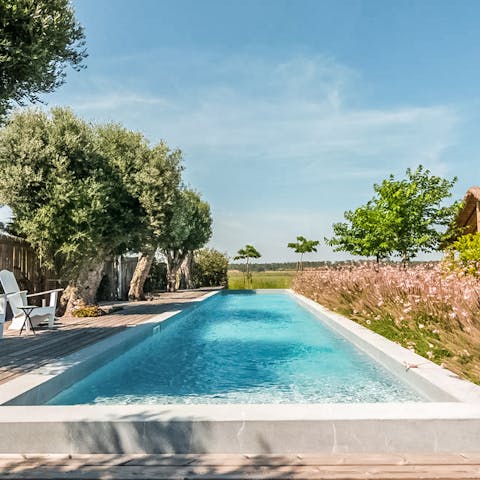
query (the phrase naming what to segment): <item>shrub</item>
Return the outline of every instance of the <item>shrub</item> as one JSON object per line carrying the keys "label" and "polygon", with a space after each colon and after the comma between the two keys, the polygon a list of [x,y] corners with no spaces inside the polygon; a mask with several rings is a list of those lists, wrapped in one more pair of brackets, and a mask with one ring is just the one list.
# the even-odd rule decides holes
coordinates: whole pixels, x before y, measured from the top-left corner
{"label": "shrub", "polygon": [[150,293],[155,292],[162,291],[166,290],[167,284],[167,268],[165,263],[154,259],[151,266],[149,274],[145,282],[144,287],[144,291]]}
{"label": "shrub", "polygon": [[205,248],[198,251],[195,254],[192,272],[192,276],[195,287],[228,286],[228,281],[227,272],[229,259],[227,255],[214,249],[209,249]]}
{"label": "shrub", "polygon": [[97,317],[102,316],[106,314],[106,312],[96,305],[82,305],[72,308],[72,316],[82,318],[87,317]]}
{"label": "shrub", "polygon": [[480,268],[480,233],[467,234],[460,237],[451,245],[447,251],[447,256],[444,263],[448,265],[451,270],[458,270],[467,274],[478,275]]}

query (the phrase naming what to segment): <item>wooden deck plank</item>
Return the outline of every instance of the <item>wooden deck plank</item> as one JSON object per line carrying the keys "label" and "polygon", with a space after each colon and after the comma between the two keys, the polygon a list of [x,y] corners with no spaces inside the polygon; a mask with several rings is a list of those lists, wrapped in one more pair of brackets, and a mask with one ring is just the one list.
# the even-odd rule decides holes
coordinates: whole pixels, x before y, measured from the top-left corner
{"label": "wooden deck plank", "polygon": [[46,466],[18,466],[12,465],[7,469],[0,469],[1,478],[24,479],[85,479],[89,478],[123,480],[138,479],[253,479],[259,480],[272,479],[313,479],[334,480],[381,479],[385,480],[420,479],[452,480],[457,479],[480,479],[480,468],[476,466],[383,466],[379,467],[365,466],[325,466],[321,465],[309,466],[293,466],[289,465],[275,466],[195,466],[191,467],[165,466],[147,467],[131,466],[92,465],[80,467],[76,465],[70,465],[58,467]]}

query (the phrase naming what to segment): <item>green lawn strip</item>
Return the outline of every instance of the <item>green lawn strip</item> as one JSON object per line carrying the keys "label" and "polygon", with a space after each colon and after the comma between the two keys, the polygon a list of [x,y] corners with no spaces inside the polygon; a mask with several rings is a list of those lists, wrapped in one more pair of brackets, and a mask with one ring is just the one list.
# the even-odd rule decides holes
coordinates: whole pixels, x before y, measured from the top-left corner
{"label": "green lawn strip", "polygon": [[267,272],[252,272],[252,281],[248,282],[244,280],[244,276],[242,272],[233,271],[228,273],[229,289],[235,290],[238,289],[261,289],[265,288],[272,289],[279,289],[290,288],[292,283],[293,278],[295,275],[295,271],[287,271],[283,272],[279,271]]}

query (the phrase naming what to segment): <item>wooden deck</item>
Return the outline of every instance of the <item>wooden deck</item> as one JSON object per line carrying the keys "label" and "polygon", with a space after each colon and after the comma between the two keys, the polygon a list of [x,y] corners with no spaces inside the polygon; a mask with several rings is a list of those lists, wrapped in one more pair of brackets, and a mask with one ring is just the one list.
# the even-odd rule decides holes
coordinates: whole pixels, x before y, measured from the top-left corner
{"label": "wooden deck", "polygon": [[424,479],[480,479],[480,454],[439,454],[435,455],[365,454],[295,455],[204,455],[36,455],[0,455],[0,477],[12,479],[110,479],[114,480],[145,479],[250,479],[254,480],[277,479],[311,480],[316,479],[342,480],[377,479],[387,480]]}
{"label": "wooden deck", "polygon": [[53,329],[42,327],[36,328],[37,334],[23,332],[20,336],[18,331],[8,330],[9,322],[4,325],[4,337],[0,341],[0,385],[16,377],[60,358],[116,333],[120,332],[129,326],[140,323],[158,314],[168,311],[177,310],[189,302],[205,294],[207,290],[189,290],[172,293],[162,293],[152,301],[136,302],[119,302],[114,305],[121,305],[124,309],[104,316],[93,318],[60,318]]}

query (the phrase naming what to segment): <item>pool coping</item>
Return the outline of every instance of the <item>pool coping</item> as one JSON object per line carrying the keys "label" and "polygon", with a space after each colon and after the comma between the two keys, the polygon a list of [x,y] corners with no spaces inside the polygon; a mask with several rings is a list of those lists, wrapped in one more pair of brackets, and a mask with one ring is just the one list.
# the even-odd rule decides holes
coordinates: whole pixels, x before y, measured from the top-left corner
{"label": "pool coping", "polygon": [[68,377],[69,371],[74,370],[77,378],[82,375],[85,370],[92,370],[90,365],[110,360],[115,354],[119,354],[151,335],[156,333],[160,333],[162,328],[178,315],[185,312],[194,310],[204,301],[222,292],[222,289],[208,292],[197,298],[192,299],[181,308],[161,313],[135,325],[129,325],[126,329],[61,358],[15,378],[10,381],[0,385],[0,407],[8,405],[41,405],[52,396],[49,390],[45,385],[50,384],[55,385],[55,379],[61,376]]}
{"label": "pool coping", "polygon": [[[73,370],[76,377],[92,368],[93,364],[125,349],[151,334],[153,325],[160,330],[180,313],[190,311],[222,291],[209,292],[176,311],[159,314],[137,325],[0,386],[0,453],[223,453],[395,451],[480,451],[480,388],[397,344],[289,289],[264,289],[254,293],[287,293],[335,330],[412,385],[430,393],[438,401],[397,403],[316,404],[114,405],[83,405],[59,406],[37,405],[53,395],[47,386],[59,387]],[[419,364],[418,368],[406,368],[405,364]]]}
{"label": "pool coping", "polygon": [[286,291],[298,300],[309,310],[322,316],[325,323],[349,340],[403,380],[414,388],[419,389],[429,397],[439,401],[448,401],[471,403],[480,403],[480,386],[461,378],[451,371],[440,366],[408,349],[337,313],[333,312],[312,300],[291,290]]}

